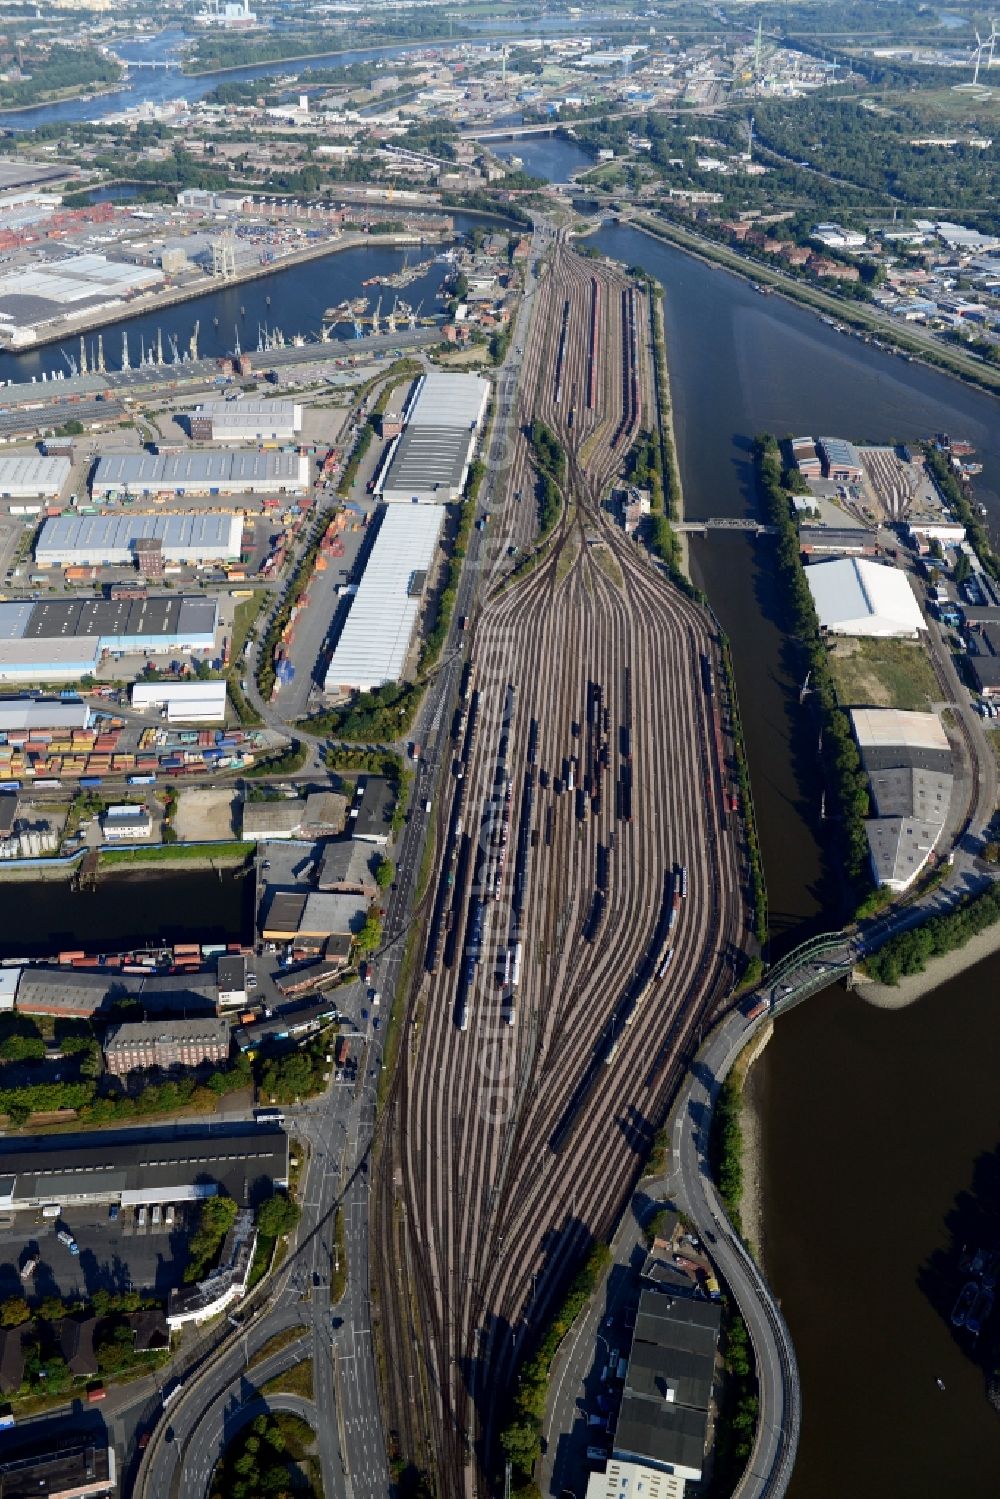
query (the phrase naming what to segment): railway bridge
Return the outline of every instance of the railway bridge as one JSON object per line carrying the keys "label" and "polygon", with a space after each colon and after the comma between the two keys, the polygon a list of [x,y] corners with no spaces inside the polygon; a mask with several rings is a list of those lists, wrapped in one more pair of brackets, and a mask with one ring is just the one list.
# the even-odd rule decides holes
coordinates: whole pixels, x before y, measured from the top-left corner
{"label": "railway bridge", "polygon": [[733,517],[719,517],[699,520],[689,520],[672,523],[672,528],[677,534],[704,535],[711,531],[723,531],[747,533],[757,536],[773,536],[778,534],[778,527],[749,518]]}

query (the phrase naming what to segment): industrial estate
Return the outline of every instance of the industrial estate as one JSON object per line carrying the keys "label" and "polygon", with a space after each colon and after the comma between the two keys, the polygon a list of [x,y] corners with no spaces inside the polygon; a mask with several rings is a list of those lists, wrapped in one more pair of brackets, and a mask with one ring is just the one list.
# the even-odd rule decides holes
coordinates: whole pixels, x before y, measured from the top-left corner
{"label": "industrial estate", "polygon": [[[903,63],[858,44],[841,53],[741,20],[730,42],[660,16],[540,18],[541,36],[453,38],[450,17],[351,13],[371,50],[328,61],[356,39],[339,10],[219,4],[158,19],[55,2],[72,14],[77,61],[28,19],[0,79],[0,102],[84,111],[0,132],[11,159],[0,170],[0,1210],[0,1494],[447,1499],[784,1499],[797,1457],[804,1399],[792,1337],[741,1209],[740,1087],[783,1012],[836,983],[888,986],[996,921],[1000,585],[974,432],[856,440],[819,389],[801,432],[737,433],[747,508],[687,509],[676,442],[664,287],[602,251],[604,219],[697,250],[706,271],[753,258],[747,322],[824,281],[885,325],[918,324],[917,355],[990,385],[997,239],[946,219],[854,225],[838,170],[794,159],[781,106],[811,111]],[[706,563],[721,532],[758,550],[769,618],[787,645],[785,702],[841,889],[803,944],[772,921],[733,649]],[[963,1253],[950,1327],[966,1352],[990,1343],[1000,1242]],[[588,155],[569,181],[548,186],[501,146],[534,138]],[[102,110],[80,90],[131,90],[144,67],[163,84],[147,104]],[[966,62],[935,43],[905,65],[959,70]],[[974,92],[992,66],[996,29],[976,46]],[[219,73],[183,100],[178,70]]]}

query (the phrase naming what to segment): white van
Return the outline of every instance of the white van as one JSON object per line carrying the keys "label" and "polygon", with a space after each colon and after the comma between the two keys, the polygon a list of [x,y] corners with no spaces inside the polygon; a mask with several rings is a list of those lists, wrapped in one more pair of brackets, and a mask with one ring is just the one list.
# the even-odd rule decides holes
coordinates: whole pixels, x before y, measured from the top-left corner
{"label": "white van", "polygon": [[146,1224],[146,1209],[145,1205],[140,1205],[138,1209],[137,1224],[139,1228],[144,1228]]}
{"label": "white van", "polygon": [[173,1204],[167,1205],[164,1211],[164,1222],[167,1227],[173,1226],[175,1218],[175,1212]]}
{"label": "white van", "polygon": [[159,1204],[155,1204],[152,1208],[151,1217],[152,1226],[158,1226],[161,1221],[161,1208]]}

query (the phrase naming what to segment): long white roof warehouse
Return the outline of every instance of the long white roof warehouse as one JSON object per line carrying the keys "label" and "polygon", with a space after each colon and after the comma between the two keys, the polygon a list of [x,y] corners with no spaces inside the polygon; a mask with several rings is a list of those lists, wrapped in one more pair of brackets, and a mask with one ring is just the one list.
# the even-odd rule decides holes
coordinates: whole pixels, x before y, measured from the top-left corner
{"label": "long white roof warehouse", "polygon": [[69,480],[72,466],[69,458],[64,456],[43,456],[33,453],[0,457],[0,497],[12,499],[40,498],[55,499],[60,497]]}
{"label": "long white roof warehouse", "polygon": [[386,509],[366,567],[326,673],[325,689],[329,694],[351,689],[368,690],[401,677],[421,606],[423,575],[430,570],[445,517],[444,507],[436,506],[390,506]]}
{"label": "long white roof warehouse", "polygon": [[478,429],[485,413],[490,389],[490,383],[480,375],[430,372],[421,379],[413,395],[405,419],[408,426]]}
{"label": "long white roof warehouse", "polygon": [[305,455],[268,451],[208,452],[198,451],[176,455],[114,454],[99,458],[91,483],[94,498],[112,498],[127,493],[145,495],[168,494],[221,495],[298,493],[306,490],[309,482],[309,460]]}
{"label": "long white roof warehouse", "polygon": [[133,513],[90,516],[66,514],[48,519],[42,527],[35,548],[36,561],[39,567],[125,565],[133,564],[136,543],[142,538],[161,539],[164,560],[184,564],[196,564],[238,559],[241,553],[243,520],[240,515],[215,512],[183,515]]}

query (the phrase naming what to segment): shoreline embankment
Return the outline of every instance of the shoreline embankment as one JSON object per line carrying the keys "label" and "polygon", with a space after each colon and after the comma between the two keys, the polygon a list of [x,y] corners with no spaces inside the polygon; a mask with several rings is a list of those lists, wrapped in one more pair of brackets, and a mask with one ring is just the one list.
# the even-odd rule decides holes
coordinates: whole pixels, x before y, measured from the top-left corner
{"label": "shoreline embankment", "polygon": [[926,968],[919,973],[902,976],[897,985],[885,985],[870,978],[860,970],[855,970],[853,978],[857,993],[865,1002],[882,1009],[895,1010],[906,1008],[937,988],[947,983],[1000,951],[1000,922],[971,938],[962,947],[928,960]]}
{"label": "shoreline embankment", "polygon": [[759,1267],[764,1268],[764,1210],[762,1190],[763,1114],[759,1071],[755,1066],[774,1034],[774,1022],[769,1020],[760,1029],[750,1045],[737,1060],[731,1074],[740,1089],[741,1192],[739,1208],[742,1237]]}

